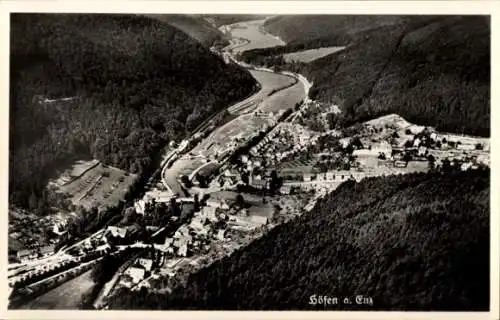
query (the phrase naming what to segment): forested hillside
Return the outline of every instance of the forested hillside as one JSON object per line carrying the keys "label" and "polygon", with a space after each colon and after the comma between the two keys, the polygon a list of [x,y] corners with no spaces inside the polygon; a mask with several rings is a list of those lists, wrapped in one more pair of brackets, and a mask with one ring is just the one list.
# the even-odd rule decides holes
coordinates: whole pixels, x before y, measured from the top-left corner
{"label": "forested hillside", "polygon": [[205,46],[208,47],[212,46],[217,41],[223,43],[227,43],[227,40],[222,32],[217,29],[217,28],[202,17],[198,15],[184,15],[162,14],[146,14],[145,16],[164,22],[182,31],[191,37],[197,40]]}
{"label": "forested hillside", "polygon": [[336,37],[342,37],[348,41],[355,38],[357,33],[385,26],[390,26],[399,25],[403,23],[408,23],[412,18],[408,16],[374,15],[285,15],[272,17],[265,22],[265,28],[271,33],[277,35],[284,40],[287,44],[304,43],[310,40],[322,39],[330,39]]}
{"label": "forested hillside", "polygon": [[[339,105],[343,111],[343,121],[349,123],[369,119],[386,113],[398,113],[410,121],[420,124],[436,126],[438,130],[489,136],[490,125],[490,22],[487,16],[287,16],[270,19],[266,24],[267,30],[290,42],[285,47],[247,51],[241,57],[248,62],[272,65],[302,73],[314,83],[311,93],[312,97],[320,101]],[[283,53],[327,46],[347,46],[344,50],[319,59],[307,64],[303,63],[285,64],[279,56]]]}
{"label": "forested hillside", "polygon": [[[282,309],[337,310],[341,309],[378,310],[489,310],[489,171],[467,171],[443,175],[439,173],[417,174],[364,179],[360,184],[349,180],[315,206],[312,211],[288,223],[277,227],[245,248],[191,276],[186,287],[180,287],[167,295],[150,294],[145,291],[131,293],[125,290],[116,296],[111,307],[133,309]],[[308,305],[313,294],[341,297],[360,295],[373,298],[373,306],[351,304],[334,306]]]}
{"label": "forested hillside", "polygon": [[168,141],[174,139],[178,141],[210,114],[250,94],[255,84],[254,80],[248,72],[235,66],[227,65],[199,43],[174,27],[155,19],[133,15],[71,14],[13,14],[11,18],[10,127],[9,193],[11,202],[28,207],[28,198],[34,194],[39,200],[44,198],[42,190],[50,174],[64,162],[77,158],[92,157],[114,166],[136,173],[149,166],[152,156]]}

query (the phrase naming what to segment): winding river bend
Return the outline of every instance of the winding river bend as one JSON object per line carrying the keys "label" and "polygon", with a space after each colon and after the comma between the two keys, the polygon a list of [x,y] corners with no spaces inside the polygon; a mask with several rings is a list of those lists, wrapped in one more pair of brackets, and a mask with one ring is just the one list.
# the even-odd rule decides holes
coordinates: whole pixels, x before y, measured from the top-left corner
{"label": "winding river bend", "polygon": [[233,54],[256,48],[262,48],[285,44],[282,40],[264,31],[263,26],[265,20],[254,20],[221,26],[219,29],[231,37],[230,44],[222,50],[221,54],[228,63],[235,63],[247,69],[259,84],[259,90],[250,97],[227,108],[228,112],[236,118],[218,127],[192,149],[188,156],[182,156],[162,171],[162,179],[167,188],[173,192],[181,195],[185,194],[179,181],[181,175],[189,175],[198,168],[209,161],[213,161],[219,155],[229,152],[235,148],[235,138],[238,138],[238,143],[243,144],[249,140],[258,132],[265,129],[274,124],[273,117],[295,106],[299,102],[304,101],[311,86],[304,77],[288,72],[275,72],[269,69],[261,68],[236,60]]}

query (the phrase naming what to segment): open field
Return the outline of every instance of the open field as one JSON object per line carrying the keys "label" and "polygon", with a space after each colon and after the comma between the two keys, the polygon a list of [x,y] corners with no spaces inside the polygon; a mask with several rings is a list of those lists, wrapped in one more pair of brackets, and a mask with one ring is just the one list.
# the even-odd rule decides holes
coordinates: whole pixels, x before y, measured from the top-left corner
{"label": "open field", "polygon": [[78,176],[72,174],[72,180],[63,185],[59,185],[59,190],[64,193],[68,194],[75,205],[82,205],[88,209],[95,205],[99,208],[103,208],[116,205],[119,201],[123,199],[128,189],[137,177],[135,174],[129,174],[122,170],[99,163],[95,164],[95,159],[87,170],[79,170],[82,174]]}
{"label": "open field", "polygon": [[289,87],[291,85],[296,81],[294,78],[287,76],[279,74],[264,71],[256,70],[249,70],[252,75],[259,83],[261,87],[260,91],[256,94],[243,101],[232,106],[228,110],[229,112],[238,114],[250,112],[256,109],[258,105],[270,95],[273,91],[277,91],[283,88]]}
{"label": "open field", "polygon": [[99,161],[94,159],[95,160],[89,161],[80,160],[72,164],[70,168],[64,171],[55,182],[56,185],[61,186],[68,184],[82,175],[87,171],[99,164]]}
{"label": "open field", "polygon": [[227,26],[227,28],[233,38],[241,38],[249,40],[249,42],[243,45],[234,48],[234,51],[238,53],[241,52],[257,48],[264,48],[268,47],[281,46],[286,44],[282,40],[264,31],[261,27],[263,23],[263,20],[254,20],[252,21],[240,22]]}
{"label": "open field", "polygon": [[288,63],[295,62],[299,62],[308,63],[318,59],[334,53],[345,49],[345,47],[324,47],[322,48],[312,49],[283,54],[284,60]]}
{"label": "open field", "polygon": [[242,115],[232,121],[217,129],[206,139],[201,142],[192,152],[201,153],[207,156],[214,156],[218,153],[220,154],[231,147],[231,143],[235,137],[247,141],[252,136],[257,134],[259,131],[264,129],[269,124],[269,119],[255,116],[251,114],[247,115]]}
{"label": "open field", "polygon": [[76,309],[81,301],[84,295],[92,289],[95,284],[91,278],[91,270],[90,270],[75,278],[70,280],[55,288],[23,305],[20,309]]}
{"label": "open field", "polygon": [[304,87],[301,82],[298,82],[291,87],[273,94],[262,102],[258,107],[257,110],[268,113],[270,112],[277,113],[280,111],[284,111],[290,108],[293,109],[297,103],[303,100],[305,96],[305,92]]}
{"label": "open field", "polygon": [[204,167],[198,171],[198,174],[202,176],[208,176],[212,174],[213,172],[219,168],[219,165],[215,163],[212,163],[208,164]]}

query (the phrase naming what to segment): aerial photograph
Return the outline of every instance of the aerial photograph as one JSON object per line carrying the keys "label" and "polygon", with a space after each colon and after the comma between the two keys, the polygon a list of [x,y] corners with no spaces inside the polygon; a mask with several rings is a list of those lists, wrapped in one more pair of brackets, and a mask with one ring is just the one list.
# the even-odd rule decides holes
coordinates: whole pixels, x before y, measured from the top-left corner
{"label": "aerial photograph", "polygon": [[8,281],[8,310],[125,310],[314,311],[490,311],[490,15],[202,14],[75,13],[11,13],[10,18],[8,194]]}

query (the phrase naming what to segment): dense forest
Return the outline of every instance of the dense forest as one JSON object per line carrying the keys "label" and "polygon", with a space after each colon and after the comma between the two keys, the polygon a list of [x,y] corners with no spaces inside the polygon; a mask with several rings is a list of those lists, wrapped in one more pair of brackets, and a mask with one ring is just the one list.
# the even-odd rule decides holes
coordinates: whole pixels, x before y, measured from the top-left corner
{"label": "dense forest", "polygon": [[[301,73],[314,83],[310,95],[319,101],[340,106],[343,111],[342,120],[336,122],[344,125],[389,113],[397,113],[412,122],[433,126],[439,130],[485,136],[489,136],[490,128],[490,22],[487,16],[332,16],[283,16],[270,19],[265,26],[268,31],[281,37],[287,42],[287,46],[252,50],[242,54],[242,59],[251,63],[276,66]],[[283,53],[327,46],[347,46],[344,50],[308,63],[285,63],[281,57]]]}
{"label": "dense forest", "polygon": [[73,14],[12,14],[11,19],[10,117],[9,178],[10,202],[27,208],[29,197],[43,198],[43,188],[55,169],[59,169],[76,158],[96,158],[108,164],[138,174],[150,165],[152,156],[168,141],[181,139],[212,113],[249,95],[254,89],[255,81],[247,71],[233,65],[227,65],[198,42],[177,29],[156,19],[133,15]]}
{"label": "dense forest", "polygon": [[[464,172],[415,174],[364,179],[359,183],[348,181],[318,203],[312,211],[288,223],[278,226],[258,240],[191,276],[186,287],[177,287],[171,294],[163,295],[143,291],[131,293],[125,290],[116,295],[111,305],[114,309],[242,309],[249,310],[274,309],[337,310],[341,309],[362,310],[478,310],[486,311],[489,307],[489,198],[489,170]],[[315,294],[342,297],[364,296],[373,298],[373,305],[357,305],[352,298],[352,305],[341,304],[334,306],[310,305],[310,296]]]}

